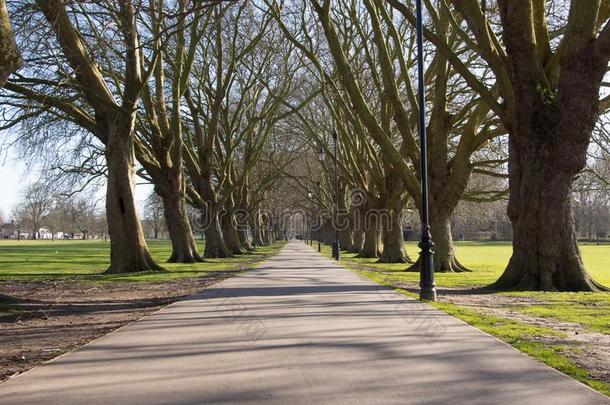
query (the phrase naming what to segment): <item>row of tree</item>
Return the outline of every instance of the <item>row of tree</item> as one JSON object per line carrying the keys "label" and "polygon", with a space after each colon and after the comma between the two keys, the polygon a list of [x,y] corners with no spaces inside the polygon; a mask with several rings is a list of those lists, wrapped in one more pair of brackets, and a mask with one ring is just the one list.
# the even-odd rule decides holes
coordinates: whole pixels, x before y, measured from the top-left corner
{"label": "row of tree", "polygon": [[[572,203],[574,180],[586,166],[595,126],[610,104],[610,97],[603,92],[610,56],[610,4],[597,0],[537,0],[531,1],[425,0],[425,106],[419,105],[413,83],[416,71],[414,3],[396,0],[222,1],[200,2],[177,0],[75,2],[59,0],[16,0],[8,5],[25,66],[3,85],[3,129],[13,131],[26,154],[58,149],[79,151],[69,172],[107,178],[106,213],[111,242],[111,273],[159,269],[149,255],[133,196],[137,175],[152,183],[160,199],[173,248],[170,262],[203,261],[194,241],[191,207],[199,213],[196,221],[206,233],[204,257],[226,257],[250,250],[249,229],[256,245],[283,234],[281,217],[286,207],[301,207],[314,217],[313,204],[302,196],[310,189],[329,214],[335,201],[333,132],[338,138],[339,214],[323,216],[326,240],[340,224],[341,247],[389,262],[411,262],[403,246],[401,216],[406,209],[421,211],[420,154],[417,126],[419,108],[425,108],[428,120],[430,215],[436,249],[436,271],[465,271],[453,250],[451,219],[460,201],[492,201],[508,196],[508,215],[512,224],[513,257],[495,287],[514,289],[600,290],[604,288],[591,279],[582,263],[576,241]],[[3,72],[14,71],[20,62],[11,40],[1,43],[12,48],[3,54]],[[1,35],[11,34],[5,9]],[[68,155],[53,153],[52,161],[66,161]]]}
{"label": "row of tree", "polygon": [[[453,252],[450,220],[460,200],[491,200],[508,195],[508,215],[512,223],[513,254],[506,270],[494,286],[507,289],[580,290],[606,289],[591,279],[583,266],[577,244],[572,206],[573,181],[585,168],[595,125],[610,105],[610,98],[604,90],[610,55],[610,5],[600,1],[495,1],[455,0],[424,3],[427,13],[423,35],[429,44],[426,51],[426,109],[428,117],[431,222],[436,248],[436,271],[465,271]],[[268,0],[265,4],[290,42],[309,60],[313,71],[325,92],[309,116],[301,115],[313,149],[329,145],[328,135],[334,127],[338,133],[341,179],[339,203],[348,220],[364,206],[346,207],[345,190],[357,188],[365,193],[365,211],[382,209],[394,215],[389,221],[397,223],[397,216],[409,202],[419,211],[421,198],[419,152],[417,132],[419,106],[413,84],[415,65],[414,32],[415,20],[413,2],[370,0],[350,0],[297,2]],[[379,255],[382,261],[407,261],[396,226],[373,226],[365,232],[353,227],[339,233],[342,245],[367,257]],[[472,194],[473,175],[502,179],[508,173],[508,189],[496,186],[503,181],[491,182],[491,186]],[[378,248],[378,230],[382,230],[383,252]],[[332,178],[322,182],[332,191]],[[314,118],[320,116],[333,117],[325,122]],[[313,174],[309,187],[320,181]]]}
{"label": "row of tree", "polygon": [[107,272],[118,273],[160,269],[148,252],[134,197],[136,174],[154,184],[155,193],[162,199],[165,219],[172,242],[171,262],[203,261],[194,240],[187,204],[199,211],[206,238],[204,257],[227,257],[251,249],[248,238],[235,221],[248,220],[257,244],[270,243],[260,223],[266,219],[254,214],[248,218],[231,215],[235,209],[253,213],[264,198],[265,191],[281,173],[283,167],[295,158],[300,146],[289,139],[289,132],[281,128],[282,121],[306,102],[308,94],[301,92],[303,77],[298,73],[303,64],[288,46],[280,45],[279,31],[271,28],[272,20],[246,2],[225,4],[220,2],[155,1],[142,3],[128,1],[84,3],[53,1],[13,2],[10,10],[25,66],[5,84],[5,129],[15,130],[22,145],[33,150],[32,145],[49,145],[65,139],[65,148],[84,142],[95,145],[86,157],[79,148],[79,173],[104,175],[107,179],[106,212],[111,245],[111,265]]}

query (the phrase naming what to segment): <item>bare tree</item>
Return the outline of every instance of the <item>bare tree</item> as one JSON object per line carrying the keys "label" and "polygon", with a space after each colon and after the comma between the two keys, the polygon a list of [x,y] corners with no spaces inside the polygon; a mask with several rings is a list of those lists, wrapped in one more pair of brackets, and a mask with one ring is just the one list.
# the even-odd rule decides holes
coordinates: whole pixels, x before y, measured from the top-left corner
{"label": "bare tree", "polygon": [[[245,251],[236,228],[234,212],[237,204],[238,192],[249,192],[243,187],[262,153],[268,145],[277,123],[299,107],[288,103],[288,97],[297,85],[296,77],[301,65],[300,60],[293,58],[290,46],[280,46],[280,34],[271,26],[272,20],[266,14],[257,12],[249,2],[218,7],[198,46],[199,57],[194,66],[191,82],[185,98],[190,114],[184,141],[190,153],[185,153],[185,166],[190,186],[187,191],[190,201],[204,212],[206,241],[204,257],[228,257]],[[223,209],[227,213],[221,217]]]}
{"label": "bare tree", "polygon": [[31,230],[31,239],[36,239],[40,238],[40,229],[44,224],[45,221],[51,213],[55,202],[55,189],[45,181],[40,181],[31,185],[25,190],[22,202],[19,209],[22,214],[22,220],[26,222]]}
{"label": "bare tree", "polygon": [[16,233],[15,237],[17,241],[21,240],[21,235],[24,228],[24,224],[25,220],[24,219],[26,215],[21,207],[17,207],[12,210],[11,215],[11,220],[13,224],[13,228]]}
{"label": "bare tree", "polygon": [[[37,4],[54,38],[49,38],[51,59],[55,64],[55,70],[61,79],[54,77],[22,78],[16,83],[7,83],[8,89],[60,115],[64,119],[92,133],[102,145],[107,168],[106,212],[111,243],[111,263],[107,271],[111,273],[122,273],[162,269],[154,262],[148,251],[136,210],[134,195],[135,179],[135,164],[134,145],[137,105],[143,85],[142,57],[134,4],[128,0],[105,4],[84,4],[68,3],[58,0],[39,0]],[[121,80],[112,74],[117,65],[122,67]],[[115,51],[119,46],[122,50],[120,57]],[[36,20],[29,15],[25,22]],[[100,27],[111,28],[100,31]],[[60,54],[53,47],[60,49]]]}
{"label": "bare tree", "polygon": [[154,192],[152,192],[145,201],[143,217],[145,222],[153,232],[153,239],[159,239],[159,236],[166,224],[164,214],[164,204],[162,198]]}

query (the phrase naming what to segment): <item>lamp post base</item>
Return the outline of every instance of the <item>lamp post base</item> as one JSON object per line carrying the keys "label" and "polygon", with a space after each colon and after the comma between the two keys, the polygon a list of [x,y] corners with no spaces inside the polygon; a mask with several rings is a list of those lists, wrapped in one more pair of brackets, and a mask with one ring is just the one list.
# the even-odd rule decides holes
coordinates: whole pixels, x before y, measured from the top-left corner
{"label": "lamp post base", "polygon": [[420,288],[420,292],[419,299],[422,301],[436,301],[436,290],[434,286],[423,286]]}
{"label": "lamp post base", "polygon": [[422,234],[422,238],[418,246],[422,249],[420,253],[420,300],[425,301],[436,301],[436,292],[434,278],[434,253],[433,249],[434,245],[431,238],[429,227],[426,226]]}
{"label": "lamp post base", "polygon": [[332,257],[338,261],[339,261],[340,257],[340,245],[338,240],[337,240],[332,243]]}

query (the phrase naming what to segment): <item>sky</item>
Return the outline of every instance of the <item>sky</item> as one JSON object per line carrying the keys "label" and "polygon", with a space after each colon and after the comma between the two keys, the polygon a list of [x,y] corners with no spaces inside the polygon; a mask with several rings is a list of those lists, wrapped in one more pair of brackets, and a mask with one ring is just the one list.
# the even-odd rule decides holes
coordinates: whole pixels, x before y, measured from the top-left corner
{"label": "sky", "polygon": [[[9,150],[3,150],[0,156],[0,215],[5,220],[9,220],[11,212],[21,199],[26,188],[39,179],[39,172],[37,167],[29,168],[13,153]],[[153,189],[151,184],[136,184],[136,199],[140,210],[149,194]],[[102,189],[92,198],[99,199],[104,196],[105,190]]]}
{"label": "sky", "polygon": [[0,164],[0,210],[4,219],[7,219],[26,186],[28,184],[34,181],[35,177],[30,175],[25,165],[18,160],[3,155]]}

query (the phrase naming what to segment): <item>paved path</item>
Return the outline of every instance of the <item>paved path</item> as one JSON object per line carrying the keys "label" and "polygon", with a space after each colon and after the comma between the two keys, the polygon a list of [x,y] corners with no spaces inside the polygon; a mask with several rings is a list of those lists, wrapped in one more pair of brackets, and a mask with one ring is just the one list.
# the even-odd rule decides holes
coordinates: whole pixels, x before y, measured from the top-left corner
{"label": "paved path", "polygon": [[610,404],[609,399],[557,372],[532,360],[492,337],[426,305],[393,292],[336,265],[300,242],[291,242],[281,253],[254,271],[219,284],[190,299],[177,303],[77,350],[0,385],[0,404],[238,404],[493,404]]}

